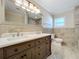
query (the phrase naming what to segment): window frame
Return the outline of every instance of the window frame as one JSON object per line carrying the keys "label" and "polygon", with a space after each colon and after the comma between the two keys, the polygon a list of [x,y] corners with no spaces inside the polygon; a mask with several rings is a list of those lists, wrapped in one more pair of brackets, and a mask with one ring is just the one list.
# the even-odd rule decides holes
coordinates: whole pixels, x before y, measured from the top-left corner
{"label": "window frame", "polygon": [[[65,17],[58,17],[54,19],[54,28],[61,28],[65,26]],[[58,20],[58,23],[56,22]],[[59,22],[60,19],[61,21]],[[62,21],[63,18],[63,21]],[[63,23],[62,23],[63,22]]]}

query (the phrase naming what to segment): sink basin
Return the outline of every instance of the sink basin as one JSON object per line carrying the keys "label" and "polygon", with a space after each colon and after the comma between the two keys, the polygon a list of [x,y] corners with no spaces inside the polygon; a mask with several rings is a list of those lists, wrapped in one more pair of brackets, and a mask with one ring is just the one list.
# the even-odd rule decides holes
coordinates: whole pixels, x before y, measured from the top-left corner
{"label": "sink basin", "polygon": [[13,41],[23,39],[23,37],[14,37],[10,38],[7,38],[8,41]]}
{"label": "sink basin", "polygon": [[[3,42],[6,41],[4,42],[8,41],[6,42],[13,41],[24,40],[29,38],[33,38],[37,36],[37,34],[33,34],[29,35],[25,35],[21,36],[11,37],[2,38],[1,37],[0,42]],[[39,34],[38,35],[39,37]]]}
{"label": "sink basin", "polygon": [[6,40],[11,41],[18,39],[19,38],[9,38]]}
{"label": "sink basin", "polygon": [[25,38],[28,38],[30,36],[20,36],[18,37],[13,37],[7,38],[8,41],[12,41],[21,40]]}

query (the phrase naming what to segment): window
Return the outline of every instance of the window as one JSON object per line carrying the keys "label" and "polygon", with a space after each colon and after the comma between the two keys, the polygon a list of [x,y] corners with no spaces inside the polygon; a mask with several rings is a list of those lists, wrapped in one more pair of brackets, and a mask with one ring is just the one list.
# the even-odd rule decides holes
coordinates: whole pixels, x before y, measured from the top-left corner
{"label": "window", "polygon": [[59,27],[63,27],[64,25],[64,18],[56,18],[54,22],[54,24],[56,28]]}

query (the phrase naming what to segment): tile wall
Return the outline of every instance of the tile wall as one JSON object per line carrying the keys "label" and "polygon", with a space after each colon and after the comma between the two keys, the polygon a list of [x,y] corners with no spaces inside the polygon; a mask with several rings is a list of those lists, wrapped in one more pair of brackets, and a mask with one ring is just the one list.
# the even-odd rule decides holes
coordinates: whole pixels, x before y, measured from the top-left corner
{"label": "tile wall", "polygon": [[58,29],[54,29],[55,35],[56,33],[58,37],[63,39],[66,43],[69,47],[70,46],[75,45],[76,41],[75,43],[75,28],[60,28]]}
{"label": "tile wall", "polygon": [[37,25],[7,25],[3,24],[5,25],[0,25],[0,34],[11,32],[25,32],[38,31],[42,31],[42,27]]}

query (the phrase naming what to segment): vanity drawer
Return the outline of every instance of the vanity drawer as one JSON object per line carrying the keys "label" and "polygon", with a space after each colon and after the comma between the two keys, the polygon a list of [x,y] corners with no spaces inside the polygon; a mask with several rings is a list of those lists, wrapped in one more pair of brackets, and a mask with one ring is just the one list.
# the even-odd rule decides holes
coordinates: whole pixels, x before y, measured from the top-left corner
{"label": "vanity drawer", "polygon": [[36,39],[36,43],[35,41],[36,45],[39,45],[45,42],[44,41],[45,38],[41,38],[37,40]]}
{"label": "vanity drawer", "polygon": [[26,59],[27,57],[26,51],[24,51],[16,55],[12,56],[6,59],[21,59],[25,58]]}
{"label": "vanity drawer", "polygon": [[36,52],[38,52],[42,50],[42,46],[40,45],[36,47]]}
{"label": "vanity drawer", "polygon": [[35,46],[35,41],[29,41],[31,42],[27,42],[26,47],[27,49],[31,48]]}
{"label": "vanity drawer", "polygon": [[11,56],[18,53],[28,49],[34,46],[34,42],[32,41],[33,42],[28,42],[21,44],[10,46],[4,49],[6,52],[7,57]]}
{"label": "vanity drawer", "polygon": [[37,47],[36,48],[36,59],[44,59],[46,52],[45,54],[46,50],[45,52],[45,46],[41,45]]}
{"label": "vanity drawer", "polygon": [[37,52],[36,55],[36,59],[43,59],[42,52],[40,51],[41,52]]}
{"label": "vanity drawer", "polygon": [[23,45],[16,45],[10,46],[6,48],[3,49],[7,52],[6,53],[7,57],[11,56],[22,51],[26,49],[26,44],[21,44]]}
{"label": "vanity drawer", "polygon": [[45,54],[46,50],[45,52],[46,48],[45,50],[46,47],[44,43],[43,45],[40,45],[36,47],[36,53],[42,52],[42,56],[45,56],[46,52]]}

